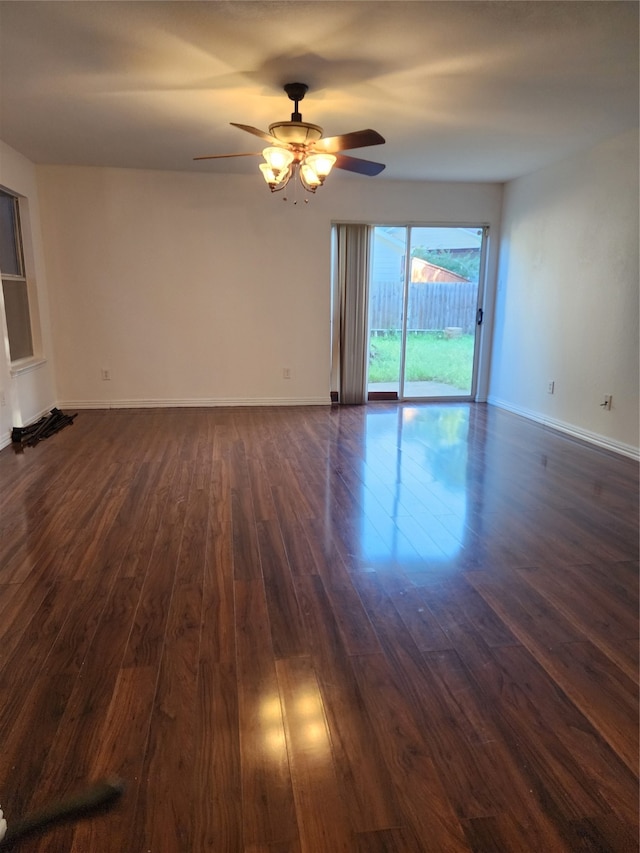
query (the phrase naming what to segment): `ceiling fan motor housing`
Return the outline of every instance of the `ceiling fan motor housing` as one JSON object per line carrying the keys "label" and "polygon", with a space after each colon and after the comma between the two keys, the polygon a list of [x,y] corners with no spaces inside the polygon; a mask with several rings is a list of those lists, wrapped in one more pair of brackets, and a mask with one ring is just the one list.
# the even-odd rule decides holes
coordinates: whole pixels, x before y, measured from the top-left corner
{"label": "ceiling fan motor housing", "polygon": [[277,122],[269,125],[269,133],[284,144],[304,145],[315,142],[321,138],[323,133],[323,129],[317,125],[300,121],[291,121],[287,122]]}

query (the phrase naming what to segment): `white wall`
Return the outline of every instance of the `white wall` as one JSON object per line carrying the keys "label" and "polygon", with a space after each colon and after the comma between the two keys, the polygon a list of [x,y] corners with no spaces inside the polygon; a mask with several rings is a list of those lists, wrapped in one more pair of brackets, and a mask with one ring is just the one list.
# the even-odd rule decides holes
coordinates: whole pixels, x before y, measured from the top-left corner
{"label": "white wall", "polygon": [[[332,221],[482,223],[498,227],[502,192],[501,185],[393,182],[334,174],[308,205],[284,203],[278,194],[270,195],[260,175],[236,176],[77,167],[37,167],[50,286],[60,406],[329,403],[330,358],[330,234]],[[283,366],[292,369],[292,380],[282,379]],[[111,371],[111,381],[101,381],[101,369]]]}
{"label": "white wall", "polygon": [[[632,456],[637,455],[639,440],[639,402],[638,133],[633,131],[505,186],[490,391],[489,401]],[[608,412],[599,406],[606,393],[613,396],[613,408]],[[548,381],[555,380],[555,394],[547,394]]]}
{"label": "white wall", "polygon": [[25,239],[25,261],[27,273],[36,284],[42,357],[28,369],[13,374],[10,369],[4,326],[0,335],[0,386],[5,402],[4,406],[0,405],[0,449],[10,442],[11,428],[32,422],[51,409],[55,402],[54,377],[46,273],[43,255],[38,195],[34,166],[24,157],[0,141],[0,187],[26,199],[25,205],[21,209],[23,232]]}
{"label": "white wall", "polygon": [[[329,389],[330,231],[331,221],[490,223],[492,235],[486,307],[491,308],[502,194],[500,185],[396,182],[334,174],[308,205],[294,206],[267,192],[257,176],[231,176],[75,167],[35,167],[20,155],[0,142],[0,185],[29,198],[46,363],[29,373],[11,378],[4,351],[0,348],[0,385],[9,403],[0,409],[0,435],[5,441],[13,424],[29,422],[56,403],[61,406],[326,403]],[[638,447],[638,137],[632,132],[532,175],[510,182],[505,188],[490,402],[633,455]],[[613,409],[607,413],[598,406],[604,394],[613,394]],[[52,342],[56,349],[57,399],[52,374]],[[490,310],[483,343],[486,352],[492,328]],[[52,316],[53,341],[48,322],[47,282]],[[282,367],[291,367],[293,379],[282,380]],[[103,367],[111,371],[111,382],[100,380]],[[557,393],[547,395],[547,382],[554,379]],[[480,398],[487,387],[487,374],[480,386]]]}

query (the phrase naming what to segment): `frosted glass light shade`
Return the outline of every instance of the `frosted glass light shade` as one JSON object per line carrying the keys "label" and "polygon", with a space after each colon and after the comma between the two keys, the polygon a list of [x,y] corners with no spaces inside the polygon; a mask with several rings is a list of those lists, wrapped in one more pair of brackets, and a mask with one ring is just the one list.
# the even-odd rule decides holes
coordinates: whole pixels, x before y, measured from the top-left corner
{"label": "frosted glass light shade", "polygon": [[336,157],[334,155],[326,153],[317,153],[315,154],[311,154],[305,157],[305,164],[311,167],[316,174],[320,179],[324,179],[328,175],[336,161]]}
{"label": "frosted glass light shade", "polygon": [[287,169],[294,159],[294,154],[288,149],[276,147],[267,147],[262,151],[263,156],[267,163],[276,174],[281,171]]}
{"label": "frosted glass light shade", "polygon": [[270,185],[277,183],[276,177],[273,170],[267,163],[262,163],[264,164],[259,164],[259,168],[261,171],[266,182]]}
{"label": "frosted glass light shade", "polygon": [[315,188],[321,184],[321,179],[310,165],[305,162],[301,167],[301,175],[304,182],[309,188]]}

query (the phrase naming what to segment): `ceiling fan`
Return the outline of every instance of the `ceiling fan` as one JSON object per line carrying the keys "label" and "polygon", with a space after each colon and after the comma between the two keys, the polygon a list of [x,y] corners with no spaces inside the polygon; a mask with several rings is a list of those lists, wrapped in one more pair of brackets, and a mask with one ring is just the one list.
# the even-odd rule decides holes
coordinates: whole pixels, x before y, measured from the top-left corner
{"label": "ceiling fan", "polygon": [[373,177],[386,168],[383,164],[343,154],[341,151],[386,143],[384,138],[377,131],[366,129],[331,137],[323,137],[323,128],[303,121],[297,106],[309,89],[305,83],[287,83],[283,89],[295,106],[290,121],[276,122],[270,125],[268,133],[251,126],[231,122],[233,126],[259,137],[270,144],[261,152],[197,156],[193,160],[203,160],[247,156],[263,156],[266,162],[259,167],[272,192],[282,190],[297,173],[304,188],[312,193],[323,184],[332,167]]}

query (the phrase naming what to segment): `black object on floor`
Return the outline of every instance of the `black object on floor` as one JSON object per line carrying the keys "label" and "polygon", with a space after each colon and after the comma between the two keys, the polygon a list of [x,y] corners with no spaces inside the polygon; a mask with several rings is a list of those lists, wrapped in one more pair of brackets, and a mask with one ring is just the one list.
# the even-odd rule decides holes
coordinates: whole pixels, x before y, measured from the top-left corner
{"label": "black object on floor", "polygon": [[0,850],[11,849],[25,838],[42,833],[54,826],[64,823],[90,817],[97,813],[109,810],[121,796],[124,791],[124,783],[119,779],[114,778],[97,781],[81,792],[30,815],[14,824],[9,824],[6,835],[0,842]]}
{"label": "black object on floor", "polygon": [[35,446],[38,442],[47,438],[66,426],[72,423],[77,414],[71,415],[67,415],[57,408],[53,408],[49,415],[43,417],[35,423],[25,427],[14,427],[12,431],[12,444],[17,450],[21,450],[26,446]]}

